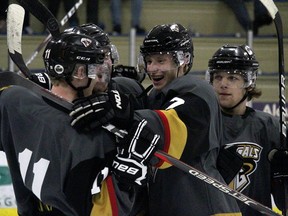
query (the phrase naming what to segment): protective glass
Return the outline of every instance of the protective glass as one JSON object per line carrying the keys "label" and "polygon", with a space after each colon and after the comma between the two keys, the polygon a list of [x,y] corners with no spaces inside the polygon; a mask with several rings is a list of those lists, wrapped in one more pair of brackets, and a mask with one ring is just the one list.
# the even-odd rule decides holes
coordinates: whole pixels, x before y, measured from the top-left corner
{"label": "protective glass", "polygon": [[101,64],[88,64],[87,67],[87,74],[89,78],[94,79],[95,79],[97,75],[98,76],[109,75],[110,73],[110,71],[108,63],[103,62],[105,63]]}
{"label": "protective glass", "polygon": [[164,52],[155,52],[144,55],[140,53],[138,57],[137,64],[137,71],[138,69],[139,73],[143,73],[147,72],[145,56],[146,58],[149,54],[149,56],[157,55],[161,54],[160,55],[166,54],[171,55],[177,65],[177,67],[183,65],[184,63],[188,63],[190,58],[190,54],[188,55],[187,55],[188,53],[185,54],[183,51],[166,51]]}
{"label": "protective glass", "polygon": [[76,64],[73,72],[72,73],[72,77],[76,79],[80,79],[81,80],[87,77],[86,69],[86,65],[84,64]]}
{"label": "protective glass", "polygon": [[227,85],[227,87],[234,88],[246,88],[252,86],[255,82],[256,77],[252,77],[252,71],[237,70],[233,70],[213,69],[212,70],[208,70],[208,74],[213,77],[206,77],[206,79],[210,79],[211,83],[216,87],[222,85]]}
{"label": "protective glass", "polygon": [[111,54],[110,53],[112,60],[113,58],[113,64],[118,64],[119,62],[119,54],[117,49],[115,45],[111,44],[110,46],[110,50]]}

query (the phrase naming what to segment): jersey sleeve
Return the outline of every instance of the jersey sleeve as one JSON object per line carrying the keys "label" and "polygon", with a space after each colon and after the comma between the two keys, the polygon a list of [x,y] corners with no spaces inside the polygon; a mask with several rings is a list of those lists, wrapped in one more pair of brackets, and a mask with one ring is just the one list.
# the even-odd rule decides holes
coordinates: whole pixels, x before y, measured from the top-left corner
{"label": "jersey sleeve", "polygon": [[[139,111],[148,121],[151,128],[155,133],[161,134],[160,149],[188,164],[191,160],[200,156],[211,148],[209,141],[212,135],[209,133],[211,129],[211,121],[209,107],[206,102],[199,97],[192,94],[188,93],[173,98],[163,106],[163,109],[147,111],[144,113]],[[166,168],[170,166],[166,163],[159,164],[159,168]]]}
{"label": "jersey sleeve", "polygon": [[99,193],[93,195],[93,207],[90,215],[109,215],[113,216],[120,215],[145,215],[145,212],[147,212],[147,207],[148,195],[146,187],[128,186],[122,183],[120,183],[114,175],[110,174],[101,184],[101,189]]}

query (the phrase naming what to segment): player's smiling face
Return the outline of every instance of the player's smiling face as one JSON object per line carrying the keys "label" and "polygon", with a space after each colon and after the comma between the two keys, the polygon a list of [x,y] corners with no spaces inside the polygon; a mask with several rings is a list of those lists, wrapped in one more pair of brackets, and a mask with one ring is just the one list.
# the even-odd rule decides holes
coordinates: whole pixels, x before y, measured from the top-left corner
{"label": "player's smiling face", "polygon": [[154,54],[152,55],[147,55],[145,59],[147,72],[149,76],[152,81],[153,85],[156,90],[160,90],[170,83],[171,82],[176,78],[177,78],[177,74],[178,68],[171,55],[169,54]]}

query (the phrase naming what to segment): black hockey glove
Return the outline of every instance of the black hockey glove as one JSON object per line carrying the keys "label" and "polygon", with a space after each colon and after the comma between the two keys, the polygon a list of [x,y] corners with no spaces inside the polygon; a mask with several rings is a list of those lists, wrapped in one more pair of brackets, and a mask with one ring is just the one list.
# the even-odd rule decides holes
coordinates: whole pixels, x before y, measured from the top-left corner
{"label": "black hockey glove", "polygon": [[32,81],[37,84],[46,89],[51,90],[52,85],[51,82],[50,78],[49,78],[48,74],[44,73],[32,73],[30,79]]}
{"label": "black hockey glove", "polygon": [[141,186],[146,185],[148,181],[148,171],[150,167],[149,163],[154,154],[157,149],[157,145],[159,141],[160,136],[156,134],[152,131],[146,126],[147,122],[144,118],[141,122],[134,122],[131,128],[125,138],[120,141],[119,146],[118,152],[112,166],[112,171],[115,175],[117,179],[121,182],[125,184],[129,184]]}
{"label": "black hockey glove", "polygon": [[286,189],[288,182],[288,166],[287,168],[288,160],[288,149],[273,149],[269,152],[268,157],[269,162],[270,160],[271,166],[272,186],[272,192],[274,199],[274,201],[278,209],[282,209],[286,208],[285,200],[286,194]]}
{"label": "black hockey glove", "polygon": [[112,77],[126,77],[139,81],[141,83],[145,78],[145,73],[140,73],[136,68],[132,66],[116,65],[114,68],[112,73]]}
{"label": "black hockey glove", "polygon": [[225,181],[228,184],[233,180],[236,175],[240,170],[243,165],[243,158],[237,152],[235,148],[237,147],[235,146],[225,146],[221,148],[217,159],[217,168]]}
{"label": "black hockey glove", "polygon": [[78,99],[73,102],[74,104],[70,114],[72,118],[71,122],[71,126],[79,130],[91,130],[102,125],[104,125],[109,122],[120,128],[127,128],[130,122],[133,118],[133,108],[130,104],[129,96],[120,93],[116,90],[112,90],[107,93],[97,94],[84,98]]}
{"label": "black hockey glove", "polygon": [[272,179],[273,178],[275,179],[280,178],[287,178],[288,180],[288,165],[287,167],[288,161],[288,149],[272,149],[268,155],[268,158],[271,164]]}

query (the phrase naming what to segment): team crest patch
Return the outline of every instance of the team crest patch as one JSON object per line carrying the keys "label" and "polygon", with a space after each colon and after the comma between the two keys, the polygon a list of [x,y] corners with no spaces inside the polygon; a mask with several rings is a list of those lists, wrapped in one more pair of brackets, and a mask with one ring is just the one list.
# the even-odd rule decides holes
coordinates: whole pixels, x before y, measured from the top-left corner
{"label": "team crest patch", "polygon": [[249,142],[234,142],[236,143],[232,143],[225,145],[229,148],[233,148],[236,152],[242,156],[243,160],[243,165],[239,172],[235,177],[233,181],[229,184],[233,189],[238,191],[241,192],[250,184],[250,177],[256,170],[261,157],[261,153],[263,148],[259,145],[255,143]]}

